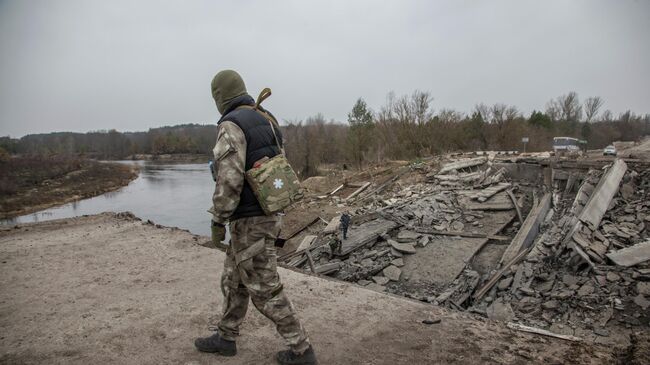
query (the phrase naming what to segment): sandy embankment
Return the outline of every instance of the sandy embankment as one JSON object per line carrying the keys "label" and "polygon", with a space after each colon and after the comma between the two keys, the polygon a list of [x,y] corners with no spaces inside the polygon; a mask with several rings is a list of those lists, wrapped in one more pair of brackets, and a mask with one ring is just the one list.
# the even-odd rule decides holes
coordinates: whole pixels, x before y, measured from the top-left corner
{"label": "sandy embankment", "polygon": [[[119,189],[125,186],[138,177],[138,170],[136,166],[123,164],[103,162],[92,160],[80,160],[77,167],[73,171],[43,179],[43,175],[48,175],[34,170],[46,167],[40,166],[29,166],[29,161],[22,165],[18,162],[15,168],[21,171],[12,171],[8,177],[9,181],[13,181],[17,186],[13,188],[14,192],[1,192],[0,197],[0,219],[6,219],[28,214],[56,206],[96,196]],[[42,159],[39,163],[43,165],[48,164],[49,159]]]}
{"label": "sandy embankment", "polygon": [[[207,334],[209,324],[218,318],[222,297],[218,289],[223,253],[196,244],[206,239],[178,229],[158,228],[127,216],[104,213],[100,215],[25,225],[0,231],[0,363],[141,364],[273,364],[272,356],[284,346],[270,322],[250,306],[249,316],[243,325],[238,357],[224,358],[197,352],[192,343],[194,337]],[[355,285],[280,269],[285,286],[308,330],[322,364],[422,364],[537,363],[604,364],[617,363],[615,352],[623,350],[550,338],[513,331],[501,324],[466,314],[364,289]],[[439,324],[425,325],[423,319],[441,319]]]}

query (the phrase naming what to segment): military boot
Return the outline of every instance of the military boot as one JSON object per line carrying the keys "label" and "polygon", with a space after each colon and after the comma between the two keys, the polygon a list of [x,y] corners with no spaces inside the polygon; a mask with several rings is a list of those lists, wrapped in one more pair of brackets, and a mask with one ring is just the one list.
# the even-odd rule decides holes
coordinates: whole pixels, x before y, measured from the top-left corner
{"label": "military boot", "polygon": [[279,364],[284,365],[313,365],[317,364],[316,356],[311,345],[309,348],[301,354],[296,354],[291,350],[281,351],[277,353],[277,359]]}
{"label": "military boot", "polygon": [[216,331],[212,336],[208,337],[198,338],[195,341],[195,346],[199,351],[213,353],[218,353],[224,356],[235,356],[237,352],[236,346],[236,342],[223,339]]}

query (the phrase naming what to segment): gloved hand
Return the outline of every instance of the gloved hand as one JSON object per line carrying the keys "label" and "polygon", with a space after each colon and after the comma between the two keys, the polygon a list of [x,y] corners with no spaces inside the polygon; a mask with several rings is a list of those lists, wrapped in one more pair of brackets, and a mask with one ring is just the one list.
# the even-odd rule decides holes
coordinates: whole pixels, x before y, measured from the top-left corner
{"label": "gloved hand", "polygon": [[211,223],[211,234],[212,242],[215,246],[220,247],[218,246],[223,246],[222,241],[225,241],[226,229],[224,225],[219,223],[212,220]]}

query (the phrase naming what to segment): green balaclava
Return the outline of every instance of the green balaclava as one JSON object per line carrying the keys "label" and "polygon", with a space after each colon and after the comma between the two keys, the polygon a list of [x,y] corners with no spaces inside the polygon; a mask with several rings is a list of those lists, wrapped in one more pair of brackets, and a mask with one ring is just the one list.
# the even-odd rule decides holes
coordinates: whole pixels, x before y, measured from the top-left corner
{"label": "green balaclava", "polygon": [[211,88],[212,94],[219,112],[222,114],[226,111],[228,104],[235,98],[247,94],[247,91],[243,80],[237,72],[233,70],[223,70],[215,75],[211,83]]}

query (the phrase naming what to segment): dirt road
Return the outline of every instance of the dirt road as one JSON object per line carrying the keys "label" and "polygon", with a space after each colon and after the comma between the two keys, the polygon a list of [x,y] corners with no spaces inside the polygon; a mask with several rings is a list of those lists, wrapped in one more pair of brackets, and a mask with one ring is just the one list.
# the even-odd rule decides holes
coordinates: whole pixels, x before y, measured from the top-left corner
{"label": "dirt road", "polygon": [[[0,231],[0,364],[41,364],[45,363],[90,364],[272,364],[274,353],[284,347],[272,324],[252,307],[242,329],[238,357],[223,359],[211,354],[198,353],[193,347],[194,337],[209,334],[208,325],[218,318],[222,298],[218,287],[224,253],[202,247],[196,243],[206,239],[177,229],[155,227],[129,217],[106,214],[34,224]],[[304,322],[322,364],[528,364],[532,363],[609,364],[618,363],[626,350],[566,341],[513,331],[499,323],[390,295],[379,293],[353,285],[280,269],[287,291]],[[421,323],[425,319],[440,319],[441,323],[428,325]]]}

